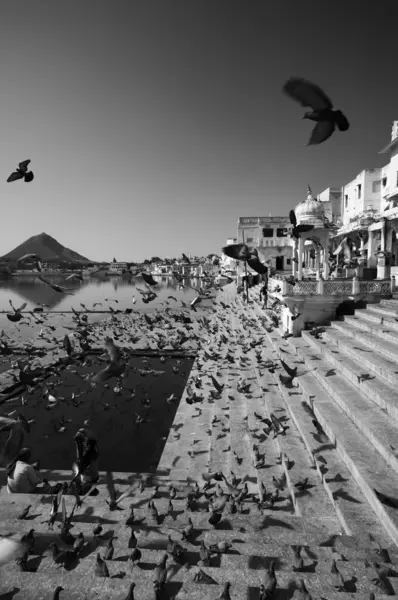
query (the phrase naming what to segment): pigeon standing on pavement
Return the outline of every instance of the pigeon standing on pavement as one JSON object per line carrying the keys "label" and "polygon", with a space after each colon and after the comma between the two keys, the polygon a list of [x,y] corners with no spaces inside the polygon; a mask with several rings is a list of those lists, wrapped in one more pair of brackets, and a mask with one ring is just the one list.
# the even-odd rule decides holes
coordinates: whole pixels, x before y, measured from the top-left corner
{"label": "pigeon standing on pavement", "polygon": [[32,160],[28,159],[19,163],[19,167],[8,177],[7,182],[11,182],[16,181],[23,178],[25,182],[31,182],[34,177],[33,171],[28,171],[28,166],[31,161]]}
{"label": "pigeon standing on pavement", "polygon": [[312,145],[319,144],[327,140],[334,133],[336,125],[340,131],[347,131],[349,128],[349,122],[343,113],[339,110],[334,110],[332,102],[320,87],[303,78],[292,77],[283,85],[283,92],[296,101],[305,107],[310,107],[312,110],[305,113],[302,119],[309,119],[317,123],[312,132],[308,145]]}

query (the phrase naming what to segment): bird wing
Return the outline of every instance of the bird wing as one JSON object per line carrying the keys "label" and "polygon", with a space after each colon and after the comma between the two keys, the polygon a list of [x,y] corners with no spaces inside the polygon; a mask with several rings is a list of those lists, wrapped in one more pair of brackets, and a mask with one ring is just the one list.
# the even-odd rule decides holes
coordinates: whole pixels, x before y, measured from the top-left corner
{"label": "bird wing", "polygon": [[182,257],[186,262],[190,264],[190,261],[188,257],[183,253],[182,252]]}
{"label": "bird wing", "polygon": [[23,178],[24,176],[23,174],[17,171],[15,171],[8,177],[7,182],[12,182]]}
{"label": "bird wing", "polygon": [[28,253],[17,259],[17,262],[20,262],[26,260],[30,258],[33,258],[37,260],[40,260],[40,257],[33,253]]}
{"label": "bird wing", "polygon": [[331,121],[321,121],[316,124],[313,130],[309,141],[307,145],[316,145],[321,143],[325,141],[330,138],[333,133],[335,129],[335,124]]}
{"label": "bird wing", "polygon": [[295,212],[292,208],[292,210],[290,210],[289,215],[290,223],[294,226],[292,227],[296,227],[297,223],[296,214],[295,216]]}
{"label": "bird wing", "polygon": [[119,355],[118,350],[115,345],[113,341],[109,338],[105,342],[104,346],[108,353],[110,361],[113,362],[117,362],[119,358]]}
{"label": "bird wing", "polygon": [[32,171],[28,171],[24,177],[25,182],[30,182],[34,179],[34,175]]}
{"label": "bird wing", "polygon": [[115,501],[116,499],[116,491],[114,485],[112,472],[108,471],[106,475],[106,483],[108,491],[111,501]]}
{"label": "bird wing", "polygon": [[295,229],[297,233],[301,233],[311,231],[313,228],[314,230],[314,225],[304,224],[300,225],[298,225]]}
{"label": "bird wing", "polygon": [[230,258],[237,260],[245,260],[248,256],[250,259],[250,253],[248,248],[246,244],[238,243],[240,244],[233,244],[225,246],[221,249],[224,254]]}
{"label": "bird wing", "polygon": [[126,498],[132,494],[134,487],[135,489],[135,484],[132,484],[129,488],[122,493],[117,500],[118,504],[119,503]]}
{"label": "bird wing", "polygon": [[19,167],[22,171],[26,171],[29,164],[30,164],[31,160],[29,159],[26,160],[19,163]]}
{"label": "bird wing", "polygon": [[48,286],[49,284],[52,288],[52,284],[47,280],[43,277],[42,276],[38,276],[38,279],[47,284]]}
{"label": "bird wing", "polygon": [[150,285],[155,285],[158,283],[153,279],[152,275],[148,274],[144,272],[143,271],[142,276],[143,278],[146,283]]}
{"label": "bird wing", "polygon": [[289,96],[289,97],[298,102],[305,107],[310,107],[314,110],[331,109],[333,108],[333,104],[329,98],[320,87],[303,78],[292,77],[283,85],[283,92]]}
{"label": "bird wing", "polygon": [[16,312],[20,312],[26,308],[27,304],[28,303],[23,303],[16,311]]}
{"label": "bird wing", "polygon": [[292,368],[287,365],[281,358],[280,360],[282,365],[286,372],[291,378],[295,377],[297,372],[297,368],[292,369]]}

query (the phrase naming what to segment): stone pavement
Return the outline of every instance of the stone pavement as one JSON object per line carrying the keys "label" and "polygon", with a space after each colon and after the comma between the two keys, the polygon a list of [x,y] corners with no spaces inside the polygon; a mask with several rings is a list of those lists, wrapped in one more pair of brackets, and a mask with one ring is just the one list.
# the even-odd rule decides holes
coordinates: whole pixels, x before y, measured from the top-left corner
{"label": "stone pavement", "polygon": [[[153,598],[154,569],[166,550],[168,534],[186,549],[183,565],[170,558],[166,585],[161,597],[192,598],[219,598],[225,582],[231,582],[230,598],[258,598],[266,567],[274,560],[278,585],[273,599],[299,598],[295,583],[302,578],[312,598],[368,598],[371,591],[378,598],[398,594],[397,508],[393,508],[397,481],[395,398],[395,374],[392,355],[395,331],[395,304],[385,304],[357,312],[354,319],[333,323],[318,340],[305,331],[302,338],[283,339],[277,330],[272,330],[257,301],[243,307],[232,284],[220,292],[210,320],[201,332],[202,341],[156,473],[142,492],[138,489],[144,474],[114,473],[116,488],[121,492],[135,484],[130,497],[121,502],[121,510],[110,511],[105,502],[106,486],[102,476],[97,497],[88,497],[76,517],[72,535],[83,532],[88,544],[76,565],[69,571],[56,568],[47,546],[55,539],[60,546],[58,520],[52,533],[44,522],[51,508],[51,496],[9,495],[1,489],[0,515],[3,534],[17,538],[33,527],[36,531],[36,547],[28,563],[32,572],[20,572],[15,562],[0,568],[0,593],[19,588],[16,599],[50,599],[57,584],[63,586],[60,598],[125,598],[131,581],[136,582],[135,597],[139,599]],[[248,486],[248,494],[233,514],[228,503],[217,526],[209,524],[208,499],[203,493],[187,511],[186,500],[195,480],[203,488],[202,474],[221,470],[231,484],[232,474]],[[94,574],[95,555],[114,531],[115,560],[107,561],[111,578],[101,578]],[[141,566],[130,566],[129,530],[125,525],[130,505],[134,506],[136,536],[142,553]],[[233,545],[227,554],[212,554],[209,565],[200,564],[200,542],[208,545],[227,540]],[[282,371],[279,356],[299,374],[287,388],[279,381]],[[158,484],[154,502],[160,516],[158,522],[151,517],[147,505]],[[275,491],[274,481],[284,476],[285,481],[273,506],[268,500]],[[103,524],[105,540],[95,540],[91,530],[98,520]],[[17,516],[25,505],[32,504],[30,521],[18,521]],[[191,517],[195,529],[186,541],[181,533]],[[214,583],[193,581],[199,569],[211,577]],[[169,482],[178,490],[169,515]],[[68,472],[52,473],[51,481],[71,478]],[[281,422],[278,435],[269,425],[271,417]],[[334,559],[343,581],[331,572]],[[224,492],[238,493],[222,482],[218,483]],[[73,506],[74,497],[66,496],[67,510]],[[206,494],[220,490],[213,481]],[[306,490],[295,485],[308,477]],[[300,546],[301,562],[295,555],[294,546]],[[315,417],[324,430],[316,430],[313,421]],[[256,497],[268,502],[259,507]],[[258,296],[258,289],[251,290],[250,297]]]}

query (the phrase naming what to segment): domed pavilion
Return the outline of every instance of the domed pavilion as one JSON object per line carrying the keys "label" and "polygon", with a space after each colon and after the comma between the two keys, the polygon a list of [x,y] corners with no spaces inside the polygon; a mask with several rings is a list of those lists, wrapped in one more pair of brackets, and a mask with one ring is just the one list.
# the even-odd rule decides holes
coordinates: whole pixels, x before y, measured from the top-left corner
{"label": "domed pavilion", "polygon": [[309,225],[314,227],[311,230],[300,233],[300,237],[293,247],[293,276],[299,280],[303,280],[303,264],[305,269],[314,270],[316,275],[316,279],[319,280],[322,272],[323,278],[327,279],[329,274],[328,263],[328,253],[329,235],[328,220],[325,214],[323,202],[320,201],[313,197],[310,186],[308,186],[308,192],[307,199],[299,203],[294,210],[296,217],[297,225]]}

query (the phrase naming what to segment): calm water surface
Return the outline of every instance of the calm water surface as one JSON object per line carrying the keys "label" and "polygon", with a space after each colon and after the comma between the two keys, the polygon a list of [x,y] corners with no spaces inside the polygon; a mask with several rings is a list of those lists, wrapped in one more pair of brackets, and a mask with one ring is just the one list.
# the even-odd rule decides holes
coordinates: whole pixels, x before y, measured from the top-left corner
{"label": "calm water surface", "polygon": [[[58,400],[53,406],[49,406],[43,396],[42,385],[36,386],[23,404],[20,395],[0,405],[0,414],[12,416],[18,412],[36,420],[26,442],[33,449],[34,459],[41,459],[43,469],[69,469],[75,454],[73,436],[86,419],[90,420],[98,436],[101,457],[100,468],[127,472],[132,471],[153,472],[156,468],[173,421],[193,361],[189,359],[169,359],[163,364],[157,359],[144,359],[129,357],[122,389],[115,393],[116,380],[112,380],[109,385],[98,385],[93,388],[83,375],[97,371],[106,364],[107,357],[97,357],[83,366],[78,363],[70,369],[66,367],[46,381],[46,386]],[[104,311],[109,305],[116,309],[124,310],[129,307],[144,311],[164,308],[160,301],[168,301],[170,307],[181,308],[181,301],[190,302],[199,292],[186,287],[181,290],[174,278],[158,277],[159,285],[155,288],[159,298],[145,306],[137,288],[147,289],[141,277],[130,280],[115,277],[102,280],[91,278],[80,284],[72,284],[60,276],[54,276],[50,281],[72,288],[75,295],[71,296],[58,293],[34,277],[22,277],[0,282],[0,310],[10,311],[9,300],[17,307],[27,301],[27,310],[33,310],[38,303],[48,304],[51,310],[61,311],[82,310],[80,303],[85,304],[89,310],[95,302],[102,302]],[[64,326],[72,325],[72,314],[48,314],[43,325],[30,322],[11,323],[4,314],[0,314],[0,326],[15,342],[35,338],[43,328],[50,324],[56,326],[55,336],[65,335]],[[108,314],[88,315],[89,323],[108,318]],[[147,422],[138,427],[135,423],[136,415],[147,416]],[[4,371],[9,368],[12,355],[2,357]],[[191,280],[184,283],[203,288],[203,280]],[[166,400],[172,393],[176,401],[170,404]],[[151,402],[150,410],[142,403],[149,398]],[[79,402],[77,406],[71,394],[77,394]],[[167,296],[174,296],[178,301],[168,300]],[[133,305],[133,295],[137,301]],[[153,368],[157,373],[150,373]]]}
{"label": "calm water surface", "polygon": [[[156,308],[161,309],[166,306],[160,303],[168,300],[170,308],[182,308],[181,299],[188,304],[199,292],[187,287],[181,290],[173,277],[157,277],[158,285],[153,288],[159,296],[148,304],[144,304],[140,293],[137,288],[148,290],[141,276],[125,280],[120,276],[102,279],[88,278],[83,282],[72,283],[65,281],[65,277],[56,275],[47,277],[51,282],[66,287],[74,292],[74,296],[58,293],[34,276],[25,276],[4,281],[0,281],[0,311],[10,311],[9,299],[16,308],[27,301],[26,311],[31,311],[40,303],[47,304],[50,308],[44,310],[55,311],[71,311],[72,306],[75,310],[82,310],[81,303],[90,310],[95,302],[101,302],[103,307],[97,306],[94,310],[108,310],[108,305],[114,309],[124,310],[128,308],[150,312]],[[5,314],[0,314],[0,330],[25,338],[32,335],[32,327],[17,326],[8,320]],[[71,315],[63,315],[51,314],[51,324],[56,325],[69,324],[71,320]],[[193,286],[199,289],[204,289],[204,282],[200,279],[184,280],[184,284]],[[102,314],[91,314],[88,322],[94,322],[109,316]],[[177,298],[177,302],[166,298],[171,295]],[[136,303],[132,304],[135,296]]]}

